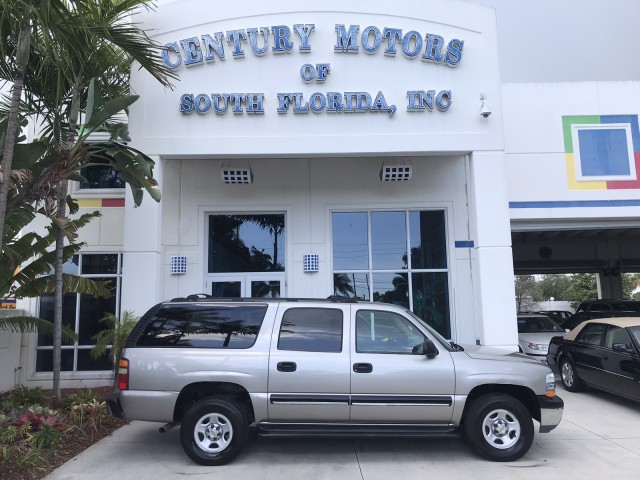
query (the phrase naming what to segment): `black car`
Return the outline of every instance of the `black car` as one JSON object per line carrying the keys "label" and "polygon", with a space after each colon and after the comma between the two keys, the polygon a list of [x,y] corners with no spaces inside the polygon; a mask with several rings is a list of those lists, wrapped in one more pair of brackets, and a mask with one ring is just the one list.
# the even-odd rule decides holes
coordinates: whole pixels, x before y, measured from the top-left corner
{"label": "black car", "polygon": [[606,391],[636,401],[640,401],[640,317],[615,317],[590,320],[582,323],[568,334],[551,339],[547,356],[547,362],[553,371],[560,374],[562,383],[568,391],[581,391],[585,385]]}

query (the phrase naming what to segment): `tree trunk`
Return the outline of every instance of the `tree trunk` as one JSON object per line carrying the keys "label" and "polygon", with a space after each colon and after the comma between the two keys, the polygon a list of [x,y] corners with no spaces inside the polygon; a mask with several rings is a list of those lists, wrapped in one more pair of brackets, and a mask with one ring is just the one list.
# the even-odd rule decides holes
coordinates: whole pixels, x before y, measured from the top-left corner
{"label": "tree trunk", "polygon": [[[53,403],[56,408],[62,406],[62,399],[60,385],[61,361],[61,348],[63,287],[63,251],[65,235],[63,226],[66,222],[66,200],[68,188],[68,179],[60,182],[58,189],[58,202],[56,216],[59,222],[56,243],[56,248],[54,306],[53,356],[53,386],[54,398]],[[69,160],[69,155],[74,143],[80,105],[80,93],[76,85],[73,90],[73,95],[71,103],[69,122],[69,132],[66,147],[62,150],[58,161],[66,164]]]}
{"label": "tree trunk", "polygon": [[[63,251],[65,235],[63,229],[59,228],[57,232],[56,245],[54,305],[53,355],[53,381],[54,407],[58,408],[62,406],[62,400],[60,384],[61,364],[61,343],[62,321],[63,307],[62,309],[63,293]],[[60,220],[65,219],[66,209],[66,200],[68,185],[68,181],[64,180],[59,185],[57,210],[56,217]]]}
{"label": "tree trunk", "polygon": [[19,110],[30,46],[31,32],[28,20],[22,27],[19,35],[16,59],[17,69],[15,74],[10,111],[9,115],[1,165],[2,169],[2,174],[0,182],[0,251],[2,250],[5,218],[13,157],[14,148],[18,134],[19,126]]}

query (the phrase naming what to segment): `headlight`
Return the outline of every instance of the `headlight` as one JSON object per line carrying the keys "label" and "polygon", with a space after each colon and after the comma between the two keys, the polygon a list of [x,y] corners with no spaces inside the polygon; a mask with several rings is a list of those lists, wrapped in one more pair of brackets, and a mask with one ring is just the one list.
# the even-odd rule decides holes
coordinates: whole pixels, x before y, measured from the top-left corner
{"label": "headlight", "polygon": [[548,344],[544,344],[528,343],[527,346],[530,350],[543,351],[548,351]]}
{"label": "headlight", "polygon": [[551,398],[555,396],[556,387],[555,380],[555,376],[553,373],[549,373],[546,377],[546,396]]}

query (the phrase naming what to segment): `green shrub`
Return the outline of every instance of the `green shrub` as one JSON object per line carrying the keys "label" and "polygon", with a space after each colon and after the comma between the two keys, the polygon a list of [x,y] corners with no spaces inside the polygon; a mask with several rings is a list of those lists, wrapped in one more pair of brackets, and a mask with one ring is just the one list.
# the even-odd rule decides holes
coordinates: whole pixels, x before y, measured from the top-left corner
{"label": "green shrub", "polygon": [[7,394],[6,401],[10,408],[16,409],[17,408],[24,408],[30,406],[38,406],[47,404],[49,399],[46,392],[40,386],[31,388],[23,386],[20,386]]}
{"label": "green shrub", "polygon": [[40,429],[34,431],[27,436],[27,439],[36,450],[42,450],[47,449],[54,450],[59,445],[60,441],[72,428],[63,429],[53,424],[43,424]]}
{"label": "green shrub", "polygon": [[65,400],[65,407],[71,408],[74,406],[88,404],[96,401],[96,396],[92,390],[87,388],[81,388],[83,389],[78,389],[71,393]]}

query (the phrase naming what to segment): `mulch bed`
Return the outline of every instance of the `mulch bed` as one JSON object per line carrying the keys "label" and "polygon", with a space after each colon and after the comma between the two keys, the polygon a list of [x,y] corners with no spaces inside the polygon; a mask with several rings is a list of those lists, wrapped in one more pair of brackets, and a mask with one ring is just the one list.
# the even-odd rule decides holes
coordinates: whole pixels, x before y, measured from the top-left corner
{"label": "mulch bed", "polygon": [[[107,416],[97,429],[85,432],[84,434],[74,433],[65,436],[55,451],[42,451],[41,460],[37,466],[31,465],[21,465],[11,462],[0,462],[0,480],[40,480],[59,467],[86,449],[129,422],[125,420]],[[112,391],[111,387],[91,388],[99,400],[104,400]],[[76,390],[74,389],[62,389],[63,398]]]}

